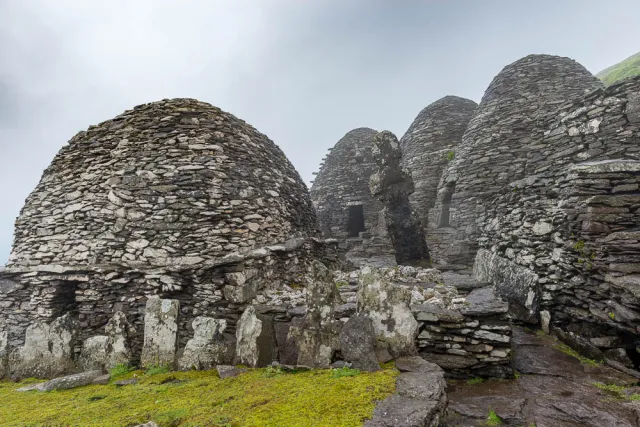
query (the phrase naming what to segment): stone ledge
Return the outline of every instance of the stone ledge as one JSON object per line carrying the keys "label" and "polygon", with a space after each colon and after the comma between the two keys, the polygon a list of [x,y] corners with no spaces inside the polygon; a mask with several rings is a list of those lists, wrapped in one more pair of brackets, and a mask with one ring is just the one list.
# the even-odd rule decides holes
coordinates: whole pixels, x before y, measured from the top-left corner
{"label": "stone ledge", "polygon": [[417,356],[401,357],[396,360],[396,366],[401,372],[396,381],[396,393],[390,396],[378,404],[374,411],[373,418],[365,423],[365,427],[394,427],[399,426],[408,427],[439,426],[444,419],[447,405],[446,384],[444,377],[444,372],[440,367]]}

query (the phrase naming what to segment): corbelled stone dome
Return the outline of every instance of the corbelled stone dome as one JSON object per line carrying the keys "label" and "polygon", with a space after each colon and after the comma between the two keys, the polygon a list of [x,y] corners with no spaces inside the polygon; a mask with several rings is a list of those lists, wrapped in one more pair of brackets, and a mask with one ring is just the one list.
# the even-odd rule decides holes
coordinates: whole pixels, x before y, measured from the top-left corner
{"label": "corbelled stone dome", "polygon": [[76,135],[59,152],[28,199],[16,222],[15,239],[8,266],[49,264],[70,265],[196,266],[203,262],[237,251],[242,253],[258,247],[280,243],[290,238],[312,234],[315,229],[315,214],[306,186],[284,154],[271,140],[243,121],[209,104],[191,99],[169,99],[142,105]]}
{"label": "corbelled stone dome", "polygon": [[[377,170],[372,155],[373,140],[377,132],[369,128],[358,128],[348,132],[335,145],[327,156],[315,179],[310,191],[316,209],[319,227],[325,235],[338,238],[347,237],[347,218],[344,213],[348,205],[352,203],[361,203],[370,207],[377,202],[372,199],[369,188],[369,178]],[[376,215],[381,205],[365,213],[365,218]]]}
{"label": "corbelled stone dome", "polygon": [[[370,256],[387,255],[392,251],[382,216],[383,205],[371,195],[369,184],[370,177],[378,170],[372,154],[373,142],[378,132],[369,128],[357,128],[344,135],[331,150],[324,161],[310,191],[317,214],[318,225],[324,236],[343,240],[360,237],[363,232],[367,241],[365,253],[357,255],[365,257]],[[373,241],[367,240],[373,236]]]}
{"label": "corbelled stone dome", "polygon": [[424,108],[415,119],[400,141],[403,165],[410,171],[414,182],[415,190],[410,199],[413,208],[426,226],[428,210],[434,206],[437,192],[437,187],[443,170],[454,155],[455,149],[459,144],[477,105],[474,101],[456,96],[445,96]]}
{"label": "corbelled stone dome", "polygon": [[[550,55],[529,55],[505,67],[491,82],[472,118],[452,161],[443,175],[439,185],[436,207],[449,218],[437,218],[437,222],[458,229],[457,235],[452,240],[466,243],[466,249],[457,248],[450,255],[460,263],[471,264],[474,258],[478,225],[482,223],[485,203],[503,186],[524,176],[526,170],[536,163],[536,142],[539,137],[540,123],[544,118],[558,110],[562,104],[578,98],[589,92],[603,87],[602,83],[580,64],[569,58]],[[436,260],[442,254],[434,253]]]}

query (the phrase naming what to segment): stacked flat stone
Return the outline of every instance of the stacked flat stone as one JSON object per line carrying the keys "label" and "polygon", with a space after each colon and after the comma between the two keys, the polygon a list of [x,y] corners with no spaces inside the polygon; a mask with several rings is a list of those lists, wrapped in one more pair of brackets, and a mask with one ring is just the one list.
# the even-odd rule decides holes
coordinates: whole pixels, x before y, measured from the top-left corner
{"label": "stacked flat stone", "polygon": [[[423,225],[427,226],[428,211],[435,205],[438,184],[443,171],[453,156],[472,117],[477,105],[474,101],[456,96],[445,96],[424,108],[418,115],[400,140],[403,166],[411,172],[415,188],[410,197],[410,201],[413,208],[419,215]],[[428,230],[431,234],[437,230]],[[429,240],[427,245],[432,246]]]}
{"label": "stacked flat stone", "polygon": [[450,209],[452,232],[444,237],[440,252],[435,252],[433,256],[443,262],[471,265],[477,248],[478,231],[483,222],[487,201],[508,183],[523,178],[526,170],[535,157],[537,121],[547,116],[553,117],[561,106],[568,101],[582,97],[587,92],[602,88],[602,83],[582,66],[569,58],[547,55],[529,55],[507,66],[496,76],[488,88],[472,118],[452,161],[440,180],[436,205],[429,213],[429,230],[437,226],[448,193],[452,193]]}
{"label": "stacked flat stone", "polygon": [[[389,259],[389,263],[394,263],[393,249],[388,238],[382,214],[383,205],[370,194],[369,180],[377,168],[372,156],[373,140],[377,133],[374,129],[359,128],[351,131],[338,141],[327,156],[316,177],[310,190],[312,200],[317,213],[318,226],[325,237],[338,239],[342,252],[352,252],[355,258],[381,257]],[[348,207],[362,205],[364,217],[365,232],[357,237],[350,238],[348,230]]]}
{"label": "stacked flat stone", "polygon": [[57,155],[28,199],[16,222],[14,246],[8,263],[8,267],[47,264],[79,265],[92,264],[114,264],[134,266],[197,265],[210,258],[223,256],[233,251],[247,252],[254,248],[279,243],[293,236],[310,234],[315,228],[314,211],[304,183],[284,154],[272,141],[241,120],[209,104],[190,99],[172,99],[142,105],[76,135]]}
{"label": "stacked flat stone", "polygon": [[476,258],[475,270],[479,278],[493,283],[500,294],[508,300],[514,316],[522,320],[533,322],[541,321],[544,328],[554,330],[573,345],[595,359],[606,359],[617,366],[638,368],[640,333],[640,244],[638,212],[640,202],[640,78],[628,79],[564,105],[554,117],[545,118],[543,129],[530,155],[526,178],[511,183],[491,200],[480,240],[481,249]]}
{"label": "stacked flat stone", "polygon": [[180,300],[180,345],[184,345],[192,334],[191,323],[197,316],[209,316],[226,320],[231,334],[245,306],[265,290],[302,282],[309,260],[320,259],[331,265],[335,251],[316,237],[315,212],[306,186],[281,150],[263,134],[241,120],[209,104],[190,99],[170,99],[139,106],[78,134],[59,152],[28,199],[17,220],[13,250],[6,270],[0,274],[0,318],[4,318],[9,341],[13,346],[23,344],[25,328],[36,322],[49,322],[70,312],[80,324],[77,347],[84,339],[99,333],[116,311],[124,312],[136,331],[132,339],[133,360],[141,354],[144,306],[149,294]]}
{"label": "stacked flat stone", "polygon": [[464,377],[471,375],[496,377],[509,376],[512,372],[509,366],[510,360],[511,326],[507,316],[508,304],[495,296],[491,286],[474,290],[462,300],[454,298],[448,306],[428,302],[411,306],[412,310],[420,324],[420,332],[418,336],[419,354],[425,359],[437,364],[452,374]]}

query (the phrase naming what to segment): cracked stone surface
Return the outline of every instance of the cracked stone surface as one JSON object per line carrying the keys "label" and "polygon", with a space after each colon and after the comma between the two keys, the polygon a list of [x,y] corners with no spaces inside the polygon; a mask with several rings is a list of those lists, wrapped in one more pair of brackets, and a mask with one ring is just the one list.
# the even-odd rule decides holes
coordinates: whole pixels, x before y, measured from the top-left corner
{"label": "cracked stone surface", "polygon": [[594,386],[595,382],[630,386],[636,383],[636,379],[604,365],[592,366],[564,353],[557,349],[558,341],[548,336],[537,336],[516,327],[513,338],[514,363],[522,375],[516,380],[489,380],[471,386],[463,381],[450,382],[448,390],[449,403],[447,425],[454,427],[485,426],[489,410],[494,410],[503,421],[505,426],[527,426],[533,424],[539,427],[630,427],[640,425],[640,406],[635,402],[618,399]]}

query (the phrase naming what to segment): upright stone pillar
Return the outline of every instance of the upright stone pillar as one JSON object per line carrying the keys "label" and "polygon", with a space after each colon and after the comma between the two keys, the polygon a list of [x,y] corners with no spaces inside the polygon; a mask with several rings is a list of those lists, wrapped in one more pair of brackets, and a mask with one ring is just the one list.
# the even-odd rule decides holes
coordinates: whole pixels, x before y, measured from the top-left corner
{"label": "upright stone pillar", "polygon": [[410,174],[402,168],[400,163],[402,154],[399,143],[395,135],[387,130],[377,134],[374,140],[373,156],[379,170],[370,178],[370,186],[371,194],[379,199],[385,206],[384,212],[385,220],[389,235],[395,249],[396,261],[399,265],[427,265],[429,258],[424,231],[418,218],[412,211],[408,196],[414,192],[414,185]]}
{"label": "upright stone pillar", "polygon": [[147,302],[145,312],[144,341],[141,359],[141,363],[142,367],[163,366],[174,368],[177,348],[178,319],[179,313],[179,301],[170,299],[161,299],[156,296],[151,296]]}

